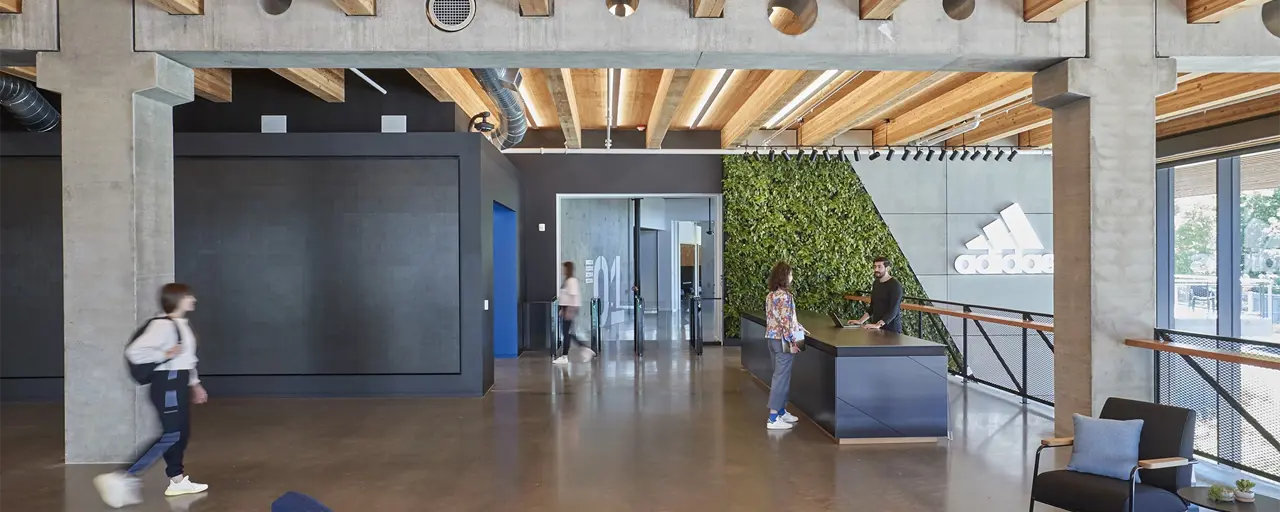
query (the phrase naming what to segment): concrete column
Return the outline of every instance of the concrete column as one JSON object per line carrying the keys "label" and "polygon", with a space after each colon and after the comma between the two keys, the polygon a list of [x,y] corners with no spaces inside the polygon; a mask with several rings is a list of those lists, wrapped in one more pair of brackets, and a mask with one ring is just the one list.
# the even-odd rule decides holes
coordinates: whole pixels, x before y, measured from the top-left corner
{"label": "concrete column", "polygon": [[62,0],[60,7],[61,52],[39,54],[39,86],[61,93],[63,194],[65,354],[65,454],[67,463],[123,462],[141,441],[158,432],[144,389],[135,386],[126,373],[123,352],[129,336],[144,318],[158,313],[157,289],[174,278],[172,106],[193,100],[193,70],[156,54],[133,52],[132,0]]}
{"label": "concrete column", "polygon": [[1053,188],[1055,271],[1054,301],[1055,327],[1055,415],[1057,432],[1070,434],[1073,413],[1096,415],[1108,396],[1152,400],[1153,394],[1151,352],[1124,346],[1126,337],[1151,337],[1155,319],[1155,97],[1174,88],[1176,74],[1173,61],[1155,58],[1155,4],[1128,0],[1091,0],[1087,4],[1089,23],[1089,58],[1069,59],[1035,75],[1033,96],[1038,105],[1053,109]]}

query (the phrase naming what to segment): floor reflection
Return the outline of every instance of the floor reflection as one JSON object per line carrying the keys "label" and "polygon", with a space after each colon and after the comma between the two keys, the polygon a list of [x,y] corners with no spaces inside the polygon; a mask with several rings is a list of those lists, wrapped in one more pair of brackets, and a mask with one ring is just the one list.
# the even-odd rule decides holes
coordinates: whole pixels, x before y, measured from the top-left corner
{"label": "floor reflection", "polygon": [[[213,486],[206,498],[172,505],[161,497],[162,469],[148,474],[147,503],[131,510],[235,511],[265,509],[271,500],[290,489],[313,495],[338,511],[458,510],[653,511],[716,510],[753,511],[997,511],[1025,509],[1034,447],[1053,428],[1048,412],[980,389],[952,384],[952,441],[934,444],[891,446],[836,446],[810,423],[784,433],[765,431],[765,393],[739,369],[737,349],[708,347],[702,357],[692,356],[683,342],[648,342],[645,358],[636,360],[629,341],[608,342],[596,362],[556,367],[539,353],[497,362],[495,388],[483,399],[217,399],[197,411],[188,467],[194,477]],[[1,407],[0,510],[102,510],[88,480],[102,467],[61,465],[61,406],[57,404],[7,404]],[[1062,464],[1051,456],[1045,466]]]}

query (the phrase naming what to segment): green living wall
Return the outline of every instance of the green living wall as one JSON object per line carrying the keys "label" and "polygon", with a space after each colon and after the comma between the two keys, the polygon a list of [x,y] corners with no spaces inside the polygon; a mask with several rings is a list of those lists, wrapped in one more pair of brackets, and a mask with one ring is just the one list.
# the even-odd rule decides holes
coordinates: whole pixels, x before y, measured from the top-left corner
{"label": "green living wall", "polygon": [[[893,273],[902,284],[906,296],[928,298],[909,264],[858,176],[846,162],[804,159],[767,161],[727,155],[724,159],[724,275],[726,283],[726,332],[737,337],[740,312],[763,310],[768,274],[775,261],[787,261],[794,269],[793,290],[799,309],[861,316],[862,306],[843,299],[848,293],[870,289],[873,280],[872,259],[880,255],[893,262]],[[950,338],[937,315],[926,315],[922,322],[904,312],[904,332],[924,338],[950,344]],[[924,333],[916,333],[922,324]]]}

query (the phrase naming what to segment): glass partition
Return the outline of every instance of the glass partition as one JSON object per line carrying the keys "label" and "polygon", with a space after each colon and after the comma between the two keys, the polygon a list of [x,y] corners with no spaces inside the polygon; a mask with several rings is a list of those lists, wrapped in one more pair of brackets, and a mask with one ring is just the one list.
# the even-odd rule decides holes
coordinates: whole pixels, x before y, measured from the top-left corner
{"label": "glass partition", "polygon": [[1210,334],[1217,333],[1218,304],[1217,267],[1217,224],[1216,161],[1174,167],[1173,236],[1174,279],[1173,300],[1173,329]]}

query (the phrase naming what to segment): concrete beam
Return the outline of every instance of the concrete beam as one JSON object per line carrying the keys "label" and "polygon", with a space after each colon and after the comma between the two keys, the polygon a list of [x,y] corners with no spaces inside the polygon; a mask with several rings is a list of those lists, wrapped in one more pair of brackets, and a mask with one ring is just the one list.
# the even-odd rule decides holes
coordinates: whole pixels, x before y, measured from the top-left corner
{"label": "concrete beam", "polygon": [[[28,66],[33,64],[35,59],[34,53],[29,55],[26,62],[21,62],[13,56],[15,52],[57,51],[59,47],[59,0],[6,0],[15,12],[20,11],[21,15],[0,15],[0,51],[3,64],[11,66]],[[63,9],[71,8],[77,0],[62,0]]]}
{"label": "concrete beam", "polygon": [[1261,6],[1269,0],[1186,0],[1186,17],[1187,23],[1216,23],[1234,13],[1250,7]]}
{"label": "concrete beam", "polygon": [[687,95],[687,87],[693,74],[693,70],[663,70],[658,89],[648,118],[646,133],[646,147],[650,149],[660,149],[663,141],[674,119],[679,106]]}
{"label": "concrete beam", "polygon": [[766,22],[767,13],[753,9],[726,9],[715,22],[691,16],[687,1],[643,2],[638,16],[617,18],[594,1],[558,2],[552,18],[522,17],[514,0],[480,0],[471,25],[459,32],[447,33],[434,28],[425,17],[422,0],[381,0],[376,17],[349,18],[332,8],[331,2],[295,1],[285,16],[267,15],[255,1],[206,1],[203,16],[176,18],[156,9],[138,9],[135,15],[136,50],[161,52],[192,67],[338,68],[355,67],[419,68],[440,67],[469,68],[494,67],[550,68],[713,69],[880,69],[986,71],[1034,71],[1066,58],[1086,55],[1084,11],[1072,10],[1052,24],[1027,24],[1022,19],[1021,4],[1005,2],[983,4],[981,14],[962,22],[940,15],[935,2],[905,2],[893,11],[893,24],[861,19],[846,0],[818,0],[820,16],[802,38],[781,34]]}
{"label": "concrete beam", "polygon": [[376,7],[377,0],[332,0],[347,16],[375,16],[377,12]]}
{"label": "concrete beam", "polygon": [[315,68],[278,68],[271,70],[284,78],[313,94],[324,101],[332,103],[345,101],[345,69]]}
{"label": "concrete beam", "polygon": [[1052,22],[1065,13],[1079,6],[1084,4],[1086,0],[1023,0],[1023,12],[1024,20],[1028,22]]}
{"label": "concrete beam", "polygon": [[148,2],[169,14],[176,15],[199,15],[203,13],[203,6],[204,0],[148,0]]}
{"label": "concrete beam", "polygon": [[1243,6],[1232,15],[1223,17],[1218,23],[1187,23],[1187,0],[1156,1],[1156,56],[1175,59],[1179,71],[1208,72],[1274,72],[1280,69],[1280,38],[1270,33],[1262,22],[1262,6]]}

